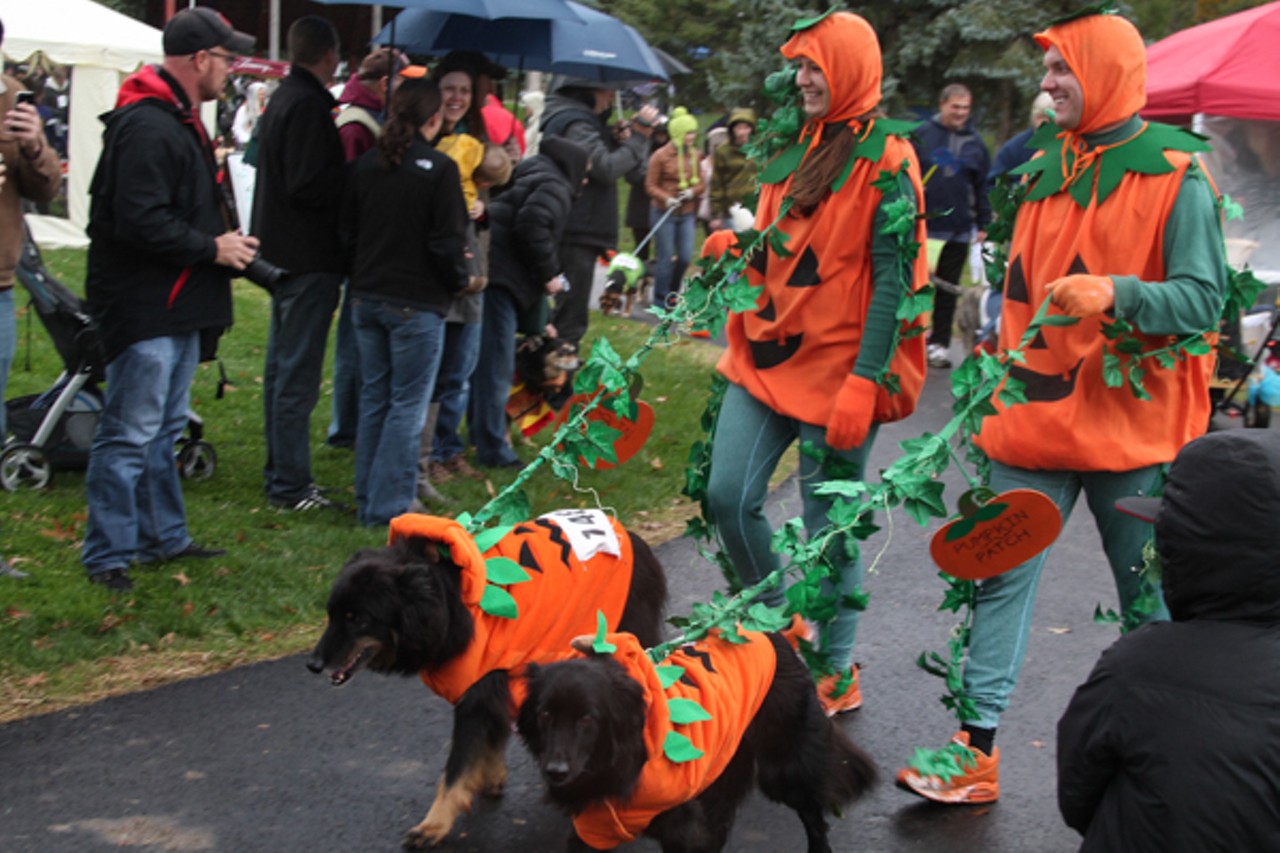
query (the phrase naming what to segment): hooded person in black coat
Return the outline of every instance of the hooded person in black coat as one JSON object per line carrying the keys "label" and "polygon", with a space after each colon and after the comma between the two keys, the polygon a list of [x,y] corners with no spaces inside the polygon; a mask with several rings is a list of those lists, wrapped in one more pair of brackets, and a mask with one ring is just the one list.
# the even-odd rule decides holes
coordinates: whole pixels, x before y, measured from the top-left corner
{"label": "hooded person in black coat", "polygon": [[482,327],[480,360],[472,379],[473,407],[470,434],[480,464],[492,467],[508,465],[516,458],[507,441],[506,405],[514,372],[515,336],[522,317],[537,316],[548,295],[559,292],[563,281],[560,245],[572,206],[587,174],[590,154],[587,148],[564,137],[549,136],[542,138],[538,154],[519,163],[508,188],[491,202],[489,210],[490,234],[489,281]]}
{"label": "hooded person in black coat", "polygon": [[1067,824],[1084,834],[1083,851],[1280,850],[1280,523],[1280,432],[1242,429],[1209,434],[1184,446],[1172,464],[1162,498],[1130,498],[1117,502],[1118,509],[1154,521],[1165,599],[1173,621],[1148,625],[1123,637],[1105,652],[1086,682],[1078,688],[1058,726],[1058,805]]}

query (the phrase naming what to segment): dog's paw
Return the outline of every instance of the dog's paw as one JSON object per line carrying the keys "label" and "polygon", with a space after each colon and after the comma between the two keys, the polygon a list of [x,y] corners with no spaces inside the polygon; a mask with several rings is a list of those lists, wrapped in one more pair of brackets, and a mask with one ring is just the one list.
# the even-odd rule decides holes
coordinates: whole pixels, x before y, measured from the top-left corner
{"label": "dog's paw", "polygon": [[404,840],[404,848],[420,850],[436,846],[447,837],[452,827],[452,823],[444,825],[426,820],[409,830]]}

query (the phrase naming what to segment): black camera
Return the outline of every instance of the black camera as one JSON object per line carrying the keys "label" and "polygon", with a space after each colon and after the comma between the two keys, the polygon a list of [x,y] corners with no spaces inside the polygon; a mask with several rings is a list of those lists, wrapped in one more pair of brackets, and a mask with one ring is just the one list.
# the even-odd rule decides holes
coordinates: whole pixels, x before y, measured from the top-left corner
{"label": "black camera", "polygon": [[289,275],[288,271],[266,260],[259,255],[243,269],[242,275],[253,283],[271,291],[278,283]]}

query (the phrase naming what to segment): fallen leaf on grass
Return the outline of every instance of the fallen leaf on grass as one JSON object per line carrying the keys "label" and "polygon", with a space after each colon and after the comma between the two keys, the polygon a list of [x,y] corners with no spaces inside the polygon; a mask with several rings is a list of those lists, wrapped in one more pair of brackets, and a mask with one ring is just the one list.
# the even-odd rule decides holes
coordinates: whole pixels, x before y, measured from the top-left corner
{"label": "fallen leaf on grass", "polygon": [[194,602],[185,602],[182,607],[182,611],[184,615],[191,615],[194,611]]}
{"label": "fallen leaf on grass", "polygon": [[121,624],[123,620],[113,614],[107,614],[103,619],[98,628],[98,633],[105,633]]}
{"label": "fallen leaf on grass", "polygon": [[44,684],[47,679],[46,673],[42,672],[25,679],[22,683],[27,687],[35,687]]}
{"label": "fallen leaf on grass", "polygon": [[185,587],[189,585],[191,581],[183,572],[178,572],[170,577],[181,586]]}
{"label": "fallen leaf on grass", "polygon": [[660,458],[654,458],[649,464],[653,469],[658,470],[663,470],[665,466]]}
{"label": "fallen leaf on grass", "polygon": [[58,541],[73,541],[77,536],[75,523],[64,528],[59,520],[54,519],[51,527],[40,531],[40,535]]}
{"label": "fallen leaf on grass", "polygon": [[11,619],[16,621],[28,618],[32,615],[28,612],[22,611],[15,608],[10,608],[6,610],[6,616]]}

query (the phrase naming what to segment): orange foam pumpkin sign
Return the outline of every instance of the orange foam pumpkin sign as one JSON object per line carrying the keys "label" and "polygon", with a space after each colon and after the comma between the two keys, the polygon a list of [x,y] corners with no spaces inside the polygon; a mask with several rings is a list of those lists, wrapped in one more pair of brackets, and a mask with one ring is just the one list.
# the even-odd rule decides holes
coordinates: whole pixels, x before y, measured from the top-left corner
{"label": "orange foam pumpkin sign", "polygon": [[959,500],[960,516],[945,524],[933,537],[930,548],[931,557],[943,572],[962,580],[979,580],[995,576],[1014,568],[1049,547],[1056,539],[1062,527],[1061,515],[1055,503],[1041,492],[1030,489],[1014,489],[997,495],[988,488],[978,488],[965,493]]}
{"label": "orange foam pumpkin sign", "polygon": [[[617,465],[601,459],[588,466],[596,470],[607,470],[623,464],[632,458],[646,442],[652,431],[655,421],[655,412],[646,402],[636,400],[636,420],[628,421],[620,417],[605,405],[598,406],[587,414],[587,422],[599,421],[620,432],[621,436],[615,441],[613,448],[617,458]],[[574,410],[576,405],[583,405],[590,401],[592,395],[575,394],[562,409],[558,422],[563,423]],[[579,457],[581,463],[587,465],[586,460]]]}

